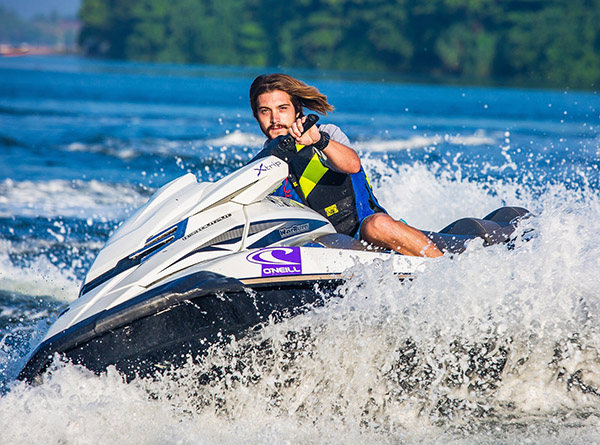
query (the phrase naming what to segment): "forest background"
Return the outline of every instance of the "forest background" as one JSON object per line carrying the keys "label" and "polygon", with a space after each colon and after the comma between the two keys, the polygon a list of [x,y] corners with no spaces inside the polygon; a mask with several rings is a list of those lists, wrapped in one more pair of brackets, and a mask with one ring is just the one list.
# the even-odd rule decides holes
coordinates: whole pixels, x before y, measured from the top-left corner
{"label": "forest background", "polygon": [[386,73],[391,76],[470,83],[518,84],[532,86],[598,90],[600,83],[600,0],[287,0],[81,0],[78,44],[84,54],[118,59],[199,64],[335,70]]}

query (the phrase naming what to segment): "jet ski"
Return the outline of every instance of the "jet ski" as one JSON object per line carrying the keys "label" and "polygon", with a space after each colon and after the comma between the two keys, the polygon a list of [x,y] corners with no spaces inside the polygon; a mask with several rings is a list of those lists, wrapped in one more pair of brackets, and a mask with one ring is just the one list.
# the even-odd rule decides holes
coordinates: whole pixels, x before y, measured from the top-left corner
{"label": "jet ski", "polygon": [[[269,194],[288,176],[288,167],[282,158],[270,155],[252,162],[216,182],[198,182],[193,174],[187,174],[163,186],[112,234],[90,268],[80,290],[79,297],[56,320],[38,346],[29,355],[18,379],[38,382],[57,355],[100,374],[113,365],[128,379],[151,376],[165,368],[185,364],[189,357],[200,357],[208,348],[233,336],[238,338],[262,324],[294,316],[324,302],[349,277],[347,271],[357,264],[369,264],[378,259],[392,261],[394,272],[399,279],[411,279],[431,260],[378,250],[346,235],[339,234],[325,217],[298,202]],[[529,213],[518,207],[503,207],[482,219],[466,218],[455,222],[439,232],[425,232],[442,251],[460,253],[469,239],[482,238],[487,245],[508,242],[519,220]]]}

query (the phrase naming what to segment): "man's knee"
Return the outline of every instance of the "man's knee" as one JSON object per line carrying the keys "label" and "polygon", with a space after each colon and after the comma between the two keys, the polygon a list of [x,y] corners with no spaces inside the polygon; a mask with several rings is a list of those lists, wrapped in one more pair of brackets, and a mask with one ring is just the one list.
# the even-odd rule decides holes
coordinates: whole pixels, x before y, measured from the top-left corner
{"label": "man's knee", "polygon": [[399,223],[388,215],[384,213],[375,213],[367,218],[362,225],[361,235],[365,237],[370,238],[374,237],[379,238],[378,234],[385,233],[388,233],[391,224]]}

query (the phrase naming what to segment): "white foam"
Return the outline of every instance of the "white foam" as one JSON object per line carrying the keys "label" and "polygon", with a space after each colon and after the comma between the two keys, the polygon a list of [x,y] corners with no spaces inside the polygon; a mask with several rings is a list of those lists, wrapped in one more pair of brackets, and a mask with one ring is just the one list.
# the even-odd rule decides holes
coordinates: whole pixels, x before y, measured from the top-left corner
{"label": "white foam", "polygon": [[[222,350],[213,350],[204,366],[190,365],[173,378],[125,384],[114,372],[98,377],[72,366],[59,367],[43,385],[31,387],[16,383],[0,400],[0,436],[3,442],[58,442],[199,443],[387,443],[410,442],[462,443],[503,442],[587,443],[596,437],[600,407],[597,396],[568,381],[575,375],[592,388],[600,384],[597,370],[599,338],[597,332],[600,297],[596,289],[599,263],[600,198],[592,191],[570,191],[554,185],[537,196],[540,215],[523,223],[537,234],[530,242],[518,241],[514,251],[501,246],[484,248],[473,242],[462,256],[433,260],[415,281],[401,286],[391,275],[390,264],[384,261],[369,268],[357,267],[352,278],[343,289],[344,299],[333,300],[325,307],[261,330],[253,349],[252,342],[242,341]],[[507,361],[500,379],[489,377],[490,364],[475,368],[468,351],[475,347],[492,362],[505,354]],[[199,375],[214,368],[231,369],[208,384],[199,384]],[[497,184],[497,191],[511,195],[514,189]],[[424,173],[418,168],[407,172],[418,177]],[[485,197],[485,191],[474,188],[473,194]],[[525,423],[515,424],[512,418],[525,419]],[[486,341],[490,350],[481,352]]]}
{"label": "white foam", "polygon": [[423,230],[440,230],[452,221],[464,217],[483,217],[496,208],[506,205],[531,206],[533,211],[539,207],[532,197],[532,191],[513,183],[499,182],[495,184],[473,182],[463,177],[460,169],[450,170],[434,164],[429,166],[421,163],[390,165],[381,160],[366,157],[363,161],[365,169],[370,176],[374,193],[382,206],[396,219],[402,218],[409,224]]}
{"label": "white foam", "polygon": [[102,153],[128,161],[146,155],[152,154],[169,156],[172,155],[192,155],[196,154],[196,147],[203,144],[205,141],[197,140],[185,140],[181,141],[158,138],[128,141],[116,138],[107,138],[101,142],[93,143],[74,142],[67,144],[62,148],[67,151],[74,152]]}
{"label": "white foam", "polygon": [[234,132],[229,132],[224,136],[207,140],[206,144],[211,146],[220,147],[232,147],[236,146],[247,147],[261,147],[265,140],[264,136],[257,135],[256,133],[248,133],[238,130],[232,131]]}
{"label": "white foam", "polygon": [[[197,385],[192,369],[175,384],[153,386],[159,397],[184,411],[198,411],[199,420],[214,422],[214,413],[253,425],[252,432],[274,421],[282,423],[280,440],[294,440],[297,421],[313,432],[312,439],[344,430],[347,439],[383,442],[405,440],[440,440],[447,437],[443,425],[450,425],[463,437],[543,440],[555,438],[555,425],[564,424],[563,415],[575,412],[582,413],[581,421],[572,416],[568,422],[576,431],[564,429],[558,434],[584,444],[599,425],[593,417],[587,422],[585,413],[600,413],[598,395],[585,391],[585,385],[597,389],[600,381],[597,371],[599,338],[596,330],[600,300],[596,287],[600,248],[595,241],[600,227],[600,199],[592,192],[570,192],[559,186],[549,187],[537,200],[545,209],[541,215],[522,224],[539,234],[528,242],[517,240],[514,251],[502,246],[484,248],[475,241],[462,256],[434,260],[414,282],[401,287],[391,275],[390,265],[384,262],[369,268],[357,267],[352,280],[343,289],[345,297],[308,314],[262,330],[256,343],[274,345],[266,354],[259,349],[241,354],[247,345],[234,346],[222,353],[215,350],[200,372],[210,372],[211,366],[236,369],[209,385]],[[484,434],[480,430],[500,419],[506,430]],[[528,418],[529,430],[510,426],[510,417]],[[575,386],[568,380],[579,375],[583,385]],[[414,343],[415,360],[410,360],[409,340]],[[493,378],[493,366],[498,366],[498,375]],[[562,347],[560,357],[556,355],[557,345]],[[309,334],[291,336],[289,332]]]}
{"label": "white foam", "polygon": [[0,289],[25,295],[38,296],[51,296],[57,300],[72,301],[78,296],[79,281],[75,275],[72,265],[66,265],[58,266],[54,264],[45,256],[40,256],[29,262],[26,267],[13,265],[8,253],[16,253],[13,244],[7,240],[0,239]]}
{"label": "white foam", "polygon": [[11,179],[6,179],[0,183],[0,217],[13,217],[17,216],[34,217],[73,217],[82,219],[97,218],[104,220],[121,220],[130,209],[139,207],[148,198],[132,186],[125,184],[114,184],[93,180],[88,181],[76,180],[70,181],[57,179],[48,181],[15,181]]}
{"label": "white foam", "polygon": [[415,136],[405,139],[383,140],[375,139],[353,143],[353,147],[363,152],[391,152],[410,149],[419,149],[438,146],[443,143],[461,146],[478,146],[495,145],[498,143],[496,139],[487,135],[482,129],[472,134],[465,135],[457,134],[453,135],[447,134],[442,135],[438,134],[430,136]]}
{"label": "white foam", "polygon": [[63,146],[64,150],[74,152],[104,153],[125,160],[130,160],[149,154],[169,156],[199,156],[199,152],[203,149],[225,149],[242,147],[250,147],[254,149],[262,145],[265,138],[254,133],[249,133],[236,130],[227,132],[222,136],[204,139],[177,140],[157,138],[130,141],[114,138],[107,138],[101,142],[87,143],[77,141]]}
{"label": "white foam", "polygon": [[[500,206],[518,204],[538,214],[521,226],[534,230],[535,235],[528,243],[517,239],[514,251],[502,246],[484,248],[475,240],[463,255],[432,260],[414,282],[401,285],[393,278],[387,261],[355,269],[353,278],[342,289],[344,298],[292,320],[269,326],[259,333],[255,342],[240,341],[225,349],[213,350],[204,365],[190,365],[176,375],[180,378],[124,383],[114,372],[98,377],[73,366],[61,366],[38,388],[16,383],[0,400],[0,442],[25,442],[230,443],[387,443],[410,442],[459,443],[505,442],[586,443],[595,440],[599,428],[600,402],[594,390],[600,388],[600,337],[597,332],[600,308],[597,278],[600,274],[600,199],[594,189],[571,190],[560,184],[533,189],[523,183],[490,180],[483,185],[463,177],[460,170],[420,164],[392,166],[367,158],[364,163],[372,175],[374,189],[382,204],[393,214],[420,228],[436,230],[461,216],[482,216]],[[0,255],[0,270],[33,287],[22,292],[51,294],[55,286],[35,281],[40,272],[58,275],[58,294],[67,300],[75,297],[61,289],[73,281],[68,271],[52,269],[42,258],[30,270],[13,269],[7,255]],[[199,374],[211,372],[214,366],[229,371],[207,384],[199,384]],[[95,214],[104,210],[103,199],[88,204]],[[494,378],[494,365],[503,372]],[[7,243],[0,250],[15,248]]]}

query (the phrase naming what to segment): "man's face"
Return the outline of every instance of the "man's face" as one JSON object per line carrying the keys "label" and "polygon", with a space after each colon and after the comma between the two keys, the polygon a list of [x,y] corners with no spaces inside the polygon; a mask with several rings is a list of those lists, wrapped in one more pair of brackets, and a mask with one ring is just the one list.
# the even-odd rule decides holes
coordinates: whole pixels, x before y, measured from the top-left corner
{"label": "man's face", "polygon": [[287,93],[280,90],[277,90],[265,93],[258,96],[257,101],[257,119],[261,129],[270,141],[279,136],[288,134],[288,129],[298,116],[291,101],[290,97]]}

